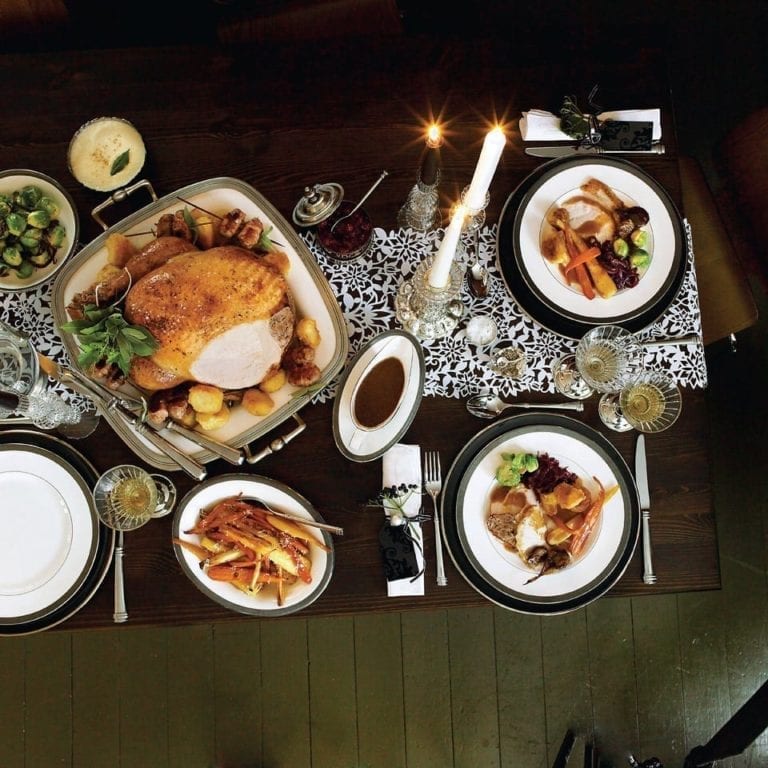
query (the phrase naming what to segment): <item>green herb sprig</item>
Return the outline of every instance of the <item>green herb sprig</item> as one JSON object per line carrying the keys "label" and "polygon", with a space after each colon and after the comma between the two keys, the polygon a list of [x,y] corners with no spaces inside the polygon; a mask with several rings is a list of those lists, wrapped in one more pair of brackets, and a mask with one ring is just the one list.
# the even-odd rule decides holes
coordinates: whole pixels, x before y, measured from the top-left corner
{"label": "green herb sprig", "polygon": [[130,150],[127,149],[116,157],[113,162],[110,169],[110,176],[114,176],[125,168],[128,164],[130,157]]}
{"label": "green herb sprig", "polygon": [[158,348],[158,342],[146,328],[128,323],[119,309],[114,306],[100,308],[90,303],[83,308],[84,318],[69,321],[61,325],[60,329],[74,334],[79,340],[81,347],[78,363],[84,370],[98,363],[118,366],[122,373],[127,376],[134,356],[144,357],[149,356]]}
{"label": "green herb sprig", "polygon": [[580,109],[574,96],[566,96],[560,110],[561,122],[561,130],[569,136],[578,139],[582,139],[589,134],[589,124],[588,117]]}

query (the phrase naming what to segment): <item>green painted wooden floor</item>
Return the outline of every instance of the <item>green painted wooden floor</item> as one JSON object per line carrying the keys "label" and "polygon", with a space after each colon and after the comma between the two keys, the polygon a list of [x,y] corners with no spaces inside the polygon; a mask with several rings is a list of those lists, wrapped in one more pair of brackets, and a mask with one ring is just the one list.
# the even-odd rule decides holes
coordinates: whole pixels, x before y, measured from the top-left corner
{"label": "green painted wooden floor", "polygon": [[[709,386],[715,489],[723,583],[722,591],[632,599],[604,598],[582,610],[560,617],[531,618],[491,607],[332,619],[247,620],[223,625],[147,630],[124,626],[100,632],[50,632],[23,638],[1,638],[0,768],[71,766],[78,768],[209,768],[307,768],[433,768],[547,768],[567,727],[594,736],[605,759],[615,766],[626,765],[626,752],[662,758],[667,768],[679,767],[690,748],[707,741],[768,676],[768,515],[768,449],[764,433],[768,384],[765,318],[741,336],[739,353],[712,355]],[[724,762],[724,766],[768,766],[768,732],[746,754]],[[734,397],[735,383],[747,380],[751,385]],[[762,318],[768,317],[765,294],[761,295]]]}

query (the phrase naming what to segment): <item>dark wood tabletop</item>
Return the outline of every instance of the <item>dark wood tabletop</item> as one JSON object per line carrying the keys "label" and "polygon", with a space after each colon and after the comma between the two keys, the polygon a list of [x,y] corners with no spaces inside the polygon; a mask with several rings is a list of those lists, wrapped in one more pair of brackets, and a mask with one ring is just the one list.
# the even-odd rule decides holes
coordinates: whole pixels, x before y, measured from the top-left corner
{"label": "dark wood tabletop", "polygon": [[[427,121],[438,116],[447,129],[442,156],[441,201],[446,211],[470,179],[487,126],[498,119],[507,125],[509,142],[491,186],[487,223],[495,224],[506,197],[542,160],[525,155],[517,126],[520,112],[533,106],[557,111],[565,94],[577,95],[582,103],[596,83],[602,108],[662,107],[666,155],[632,158],[662,184],[677,204],[681,204],[672,105],[664,61],[657,51],[629,46],[622,61],[581,50],[517,50],[501,41],[400,38],[273,46],[151,48],[0,55],[0,94],[5,111],[0,149],[0,168],[33,168],[57,178],[73,196],[81,216],[81,241],[87,243],[102,231],[89,214],[106,196],[79,186],[67,171],[66,152],[71,135],[86,119],[112,114],[130,119],[141,131],[149,152],[142,176],[150,179],[160,196],[197,181],[222,175],[244,179],[272,203],[288,220],[305,186],[318,182],[339,181],[352,199],[361,196],[384,167],[390,175],[365,205],[376,226],[395,229],[397,212],[416,179]],[[377,541],[382,512],[364,504],[381,489],[381,462],[352,463],[333,444],[331,402],[303,407],[307,430],[284,450],[242,471],[278,479],[309,499],[329,522],[345,527],[345,536],[336,539],[336,567],[330,586],[304,615],[320,615],[487,604],[447,559],[447,587],[436,587],[432,527],[426,524],[427,579],[425,597],[388,598]],[[656,586],[643,585],[640,546],[622,577],[608,594],[630,596],[720,588],[716,533],[709,476],[708,423],[703,390],[685,389],[682,416],[672,428],[648,440]],[[201,594],[182,573],[171,546],[171,519],[167,517],[126,535],[126,587],[131,624],[196,623],[241,618]],[[446,466],[485,424],[467,413],[462,400],[426,396],[402,441],[440,450]],[[95,434],[74,444],[100,471],[119,463],[142,463],[103,420]],[[91,601],[60,628],[103,628],[112,622],[111,573]],[[581,417],[608,437],[631,467],[635,433],[609,433],[599,422],[593,397]],[[219,460],[208,465],[209,476],[232,472],[234,467]],[[195,483],[180,471],[172,475],[182,495]],[[554,396],[526,393],[526,399],[549,400]],[[266,437],[263,443],[287,430],[285,425]]]}

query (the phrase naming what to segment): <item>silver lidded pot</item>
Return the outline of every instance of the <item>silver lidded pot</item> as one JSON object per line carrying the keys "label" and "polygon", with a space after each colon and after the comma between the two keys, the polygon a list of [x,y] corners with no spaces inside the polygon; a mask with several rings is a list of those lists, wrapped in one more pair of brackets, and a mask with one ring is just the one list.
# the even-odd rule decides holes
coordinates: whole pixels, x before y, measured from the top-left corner
{"label": "silver lidded pot", "polygon": [[345,189],[336,183],[325,183],[306,187],[302,197],[295,206],[292,217],[294,223],[303,228],[315,227],[318,244],[329,257],[337,261],[347,262],[360,258],[370,251],[373,241],[373,225],[366,211],[361,207],[331,231],[335,222],[348,214],[356,206],[354,202],[343,199]]}

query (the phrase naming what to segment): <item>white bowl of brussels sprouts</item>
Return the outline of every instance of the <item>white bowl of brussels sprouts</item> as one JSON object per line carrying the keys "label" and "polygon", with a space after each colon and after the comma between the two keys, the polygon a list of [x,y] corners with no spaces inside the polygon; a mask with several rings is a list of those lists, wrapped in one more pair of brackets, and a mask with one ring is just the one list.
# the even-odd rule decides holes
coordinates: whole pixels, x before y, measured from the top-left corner
{"label": "white bowl of brussels sprouts", "polygon": [[73,200],[64,188],[52,178],[37,171],[25,169],[0,170],[0,289],[10,291],[23,291],[49,280],[73,251],[78,241],[79,219]]}

